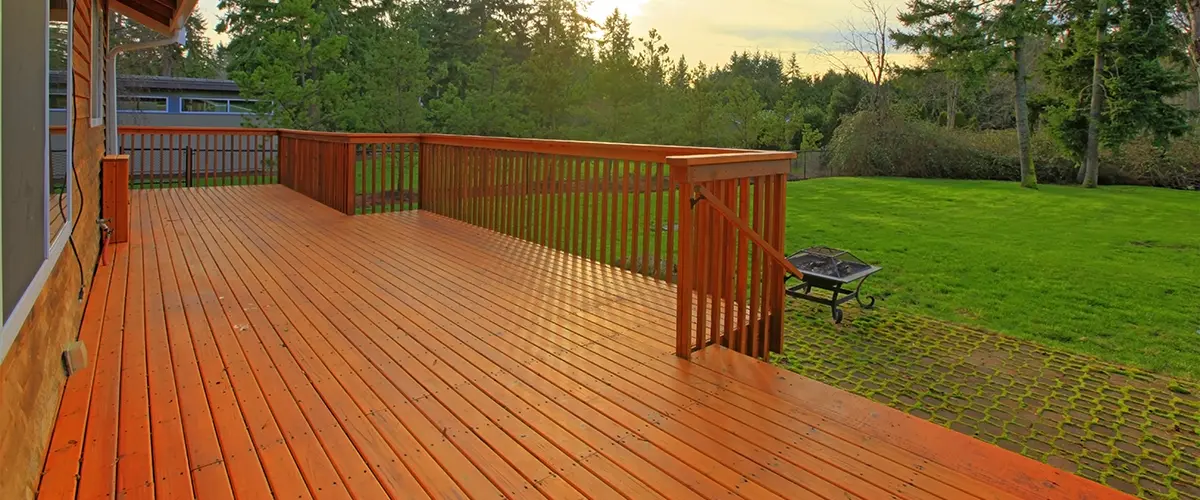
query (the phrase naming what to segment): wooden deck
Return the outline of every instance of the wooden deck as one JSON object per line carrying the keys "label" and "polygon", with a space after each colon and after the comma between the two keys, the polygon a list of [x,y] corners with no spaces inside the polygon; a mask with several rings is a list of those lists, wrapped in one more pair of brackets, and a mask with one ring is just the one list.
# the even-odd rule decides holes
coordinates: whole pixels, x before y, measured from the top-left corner
{"label": "wooden deck", "polygon": [[131,242],[114,247],[96,276],[80,333],[91,354],[89,368],[69,378],[39,492],[42,498],[507,498],[1102,498],[1116,494],[1082,479],[720,348],[705,349],[691,362],[674,356],[674,289],[665,284],[424,212],[348,217],[279,185],[134,191]]}

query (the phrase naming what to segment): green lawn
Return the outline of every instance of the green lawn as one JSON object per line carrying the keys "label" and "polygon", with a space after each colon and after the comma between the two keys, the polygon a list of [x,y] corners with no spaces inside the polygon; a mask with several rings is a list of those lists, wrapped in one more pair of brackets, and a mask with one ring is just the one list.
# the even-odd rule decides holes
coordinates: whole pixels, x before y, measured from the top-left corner
{"label": "green lawn", "polygon": [[881,298],[883,310],[896,309],[983,327],[1150,370],[1200,379],[1200,193],[1136,187],[1108,187],[1098,190],[1046,185],[1038,191],[1021,190],[1013,183],[864,178],[832,178],[790,184],[787,237],[789,251],[820,244],[847,249],[885,269],[865,287]]}

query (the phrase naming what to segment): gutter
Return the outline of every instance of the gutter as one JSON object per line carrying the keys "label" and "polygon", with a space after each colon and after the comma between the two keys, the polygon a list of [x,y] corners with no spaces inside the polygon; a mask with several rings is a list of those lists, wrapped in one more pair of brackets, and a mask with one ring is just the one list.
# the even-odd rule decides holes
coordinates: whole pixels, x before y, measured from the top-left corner
{"label": "gutter", "polygon": [[106,154],[111,155],[119,154],[120,150],[117,117],[117,68],[116,64],[117,56],[123,53],[160,47],[174,44],[185,45],[187,32],[186,26],[181,26],[168,38],[121,45],[109,49],[106,58],[106,88],[108,89],[107,102],[105,111],[106,115]]}

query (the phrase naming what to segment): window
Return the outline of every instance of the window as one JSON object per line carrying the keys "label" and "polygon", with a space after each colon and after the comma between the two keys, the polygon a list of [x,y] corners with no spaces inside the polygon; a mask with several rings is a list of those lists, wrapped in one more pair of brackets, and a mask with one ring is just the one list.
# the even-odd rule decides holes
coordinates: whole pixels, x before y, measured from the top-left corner
{"label": "window", "polygon": [[92,0],[91,10],[92,44],[91,79],[91,93],[90,97],[91,105],[90,124],[94,127],[103,124],[104,108],[105,54],[106,42],[104,32],[106,24],[101,0]]}
{"label": "window", "polygon": [[161,97],[125,96],[120,96],[117,102],[117,110],[123,112],[159,112],[163,113],[167,112],[167,97]]}
{"label": "window", "polygon": [[[0,150],[0,199],[3,203],[0,212],[0,361],[4,358],[26,320],[64,249],[72,224],[72,198],[73,180],[70,176],[70,143],[73,108],[68,97],[74,94],[73,78],[67,78],[65,87],[51,87],[50,71],[62,71],[71,76],[71,15],[51,8],[52,0],[0,2],[0,37],[0,72],[6,75],[0,87],[0,121],[22,126],[0,127],[0,142],[8,146]],[[66,125],[51,126],[50,108],[66,110]],[[54,158],[55,151],[61,154],[58,162]]]}
{"label": "window", "polygon": [[186,113],[228,113],[228,100],[222,99],[212,99],[186,98],[182,100],[182,110]]}
{"label": "window", "polygon": [[217,98],[213,99],[203,98],[182,98],[182,112],[187,113],[208,113],[231,114],[255,114],[254,107],[258,101],[241,99],[223,99]]}
{"label": "window", "polygon": [[66,94],[59,94],[53,93],[49,95],[49,109],[53,111],[66,111],[68,101]]}
{"label": "window", "polygon": [[230,99],[229,104],[230,112],[238,114],[253,114],[256,112],[254,108],[258,101],[237,99]]}

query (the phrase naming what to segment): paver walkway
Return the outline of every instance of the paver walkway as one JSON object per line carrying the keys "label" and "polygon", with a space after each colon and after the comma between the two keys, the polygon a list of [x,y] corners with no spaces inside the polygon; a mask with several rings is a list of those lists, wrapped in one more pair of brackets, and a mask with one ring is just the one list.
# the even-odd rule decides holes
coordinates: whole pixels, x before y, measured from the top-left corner
{"label": "paver walkway", "polygon": [[784,355],[775,361],[802,375],[871,398],[898,409],[1129,493],[1148,498],[1200,499],[1200,385],[1144,372],[970,327],[889,310],[860,313],[851,308],[842,327],[830,323],[828,310],[796,301],[790,302]]}

